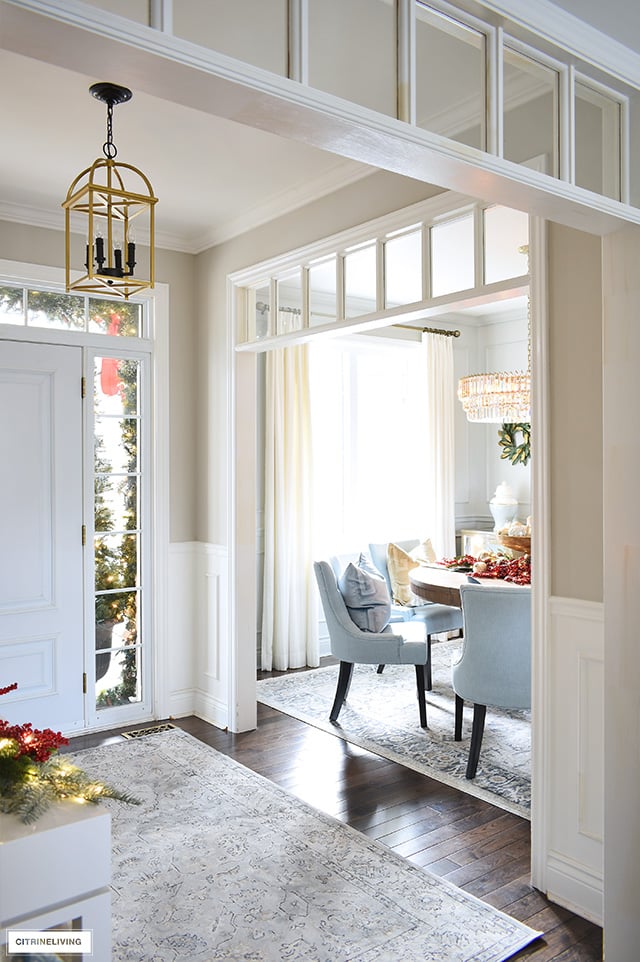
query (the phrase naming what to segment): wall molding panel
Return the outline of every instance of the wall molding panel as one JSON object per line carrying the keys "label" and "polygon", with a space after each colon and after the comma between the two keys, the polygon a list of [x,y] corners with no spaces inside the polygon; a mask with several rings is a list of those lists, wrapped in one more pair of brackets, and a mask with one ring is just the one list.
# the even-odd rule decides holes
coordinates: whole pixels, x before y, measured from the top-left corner
{"label": "wall molding panel", "polygon": [[547,830],[545,881],[546,894],[554,901],[601,925],[603,920],[604,757],[604,604],[552,596],[549,605],[549,669],[550,688],[548,702],[550,732],[564,734],[551,742],[545,776],[551,795],[550,815]]}
{"label": "wall molding panel", "polygon": [[222,729],[228,725],[227,660],[227,563],[227,549],[222,546],[196,542],[170,544],[169,560],[170,580],[174,602],[169,610],[169,703],[171,716],[178,717],[194,714]]}

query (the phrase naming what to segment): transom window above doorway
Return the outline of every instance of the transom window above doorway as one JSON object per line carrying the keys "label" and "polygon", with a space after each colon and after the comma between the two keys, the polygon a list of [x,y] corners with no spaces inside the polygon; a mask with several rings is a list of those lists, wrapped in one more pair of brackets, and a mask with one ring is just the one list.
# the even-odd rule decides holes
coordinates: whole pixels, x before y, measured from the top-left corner
{"label": "transom window above doorway", "polygon": [[143,337],[144,305],[130,301],[124,304],[120,298],[116,301],[49,290],[42,290],[14,285],[2,285],[0,289],[0,324],[9,324],[23,327],[137,338]]}
{"label": "transom window above doorway", "polygon": [[352,230],[303,252],[295,252],[276,265],[256,266],[254,282],[244,288],[245,335],[239,335],[239,346],[261,350],[274,340],[298,341],[312,330],[346,330],[352,325],[370,321],[373,328],[406,318],[428,316],[428,311],[485,294],[495,296],[528,283],[529,218],[526,213],[508,208],[452,199],[450,195],[444,195]]}

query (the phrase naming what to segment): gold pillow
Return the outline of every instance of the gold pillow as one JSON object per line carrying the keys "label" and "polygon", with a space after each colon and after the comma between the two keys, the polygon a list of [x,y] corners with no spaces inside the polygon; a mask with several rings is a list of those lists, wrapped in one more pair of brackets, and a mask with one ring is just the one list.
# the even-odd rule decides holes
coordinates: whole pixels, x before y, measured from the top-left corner
{"label": "gold pillow", "polygon": [[409,552],[406,551],[394,543],[389,543],[387,550],[387,564],[394,603],[406,606],[412,606],[424,604],[422,600],[413,594],[409,577],[409,572],[424,562],[432,562],[437,559],[430,539],[426,539]]}
{"label": "gold pillow", "polygon": [[411,555],[394,543],[389,543],[387,550],[387,564],[394,603],[406,606],[410,606],[414,600],[409,579],[409,572],[419,565],[419,561],[411,557]]}

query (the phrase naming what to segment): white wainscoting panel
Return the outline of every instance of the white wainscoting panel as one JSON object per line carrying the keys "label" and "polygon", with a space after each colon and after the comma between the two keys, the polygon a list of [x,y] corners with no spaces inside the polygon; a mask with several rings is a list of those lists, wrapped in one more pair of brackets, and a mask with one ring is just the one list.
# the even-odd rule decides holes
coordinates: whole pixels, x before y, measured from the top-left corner
{"label": "white wainscoting panel", "polygon": [[224,547],[196,542],[171,544],[169,554],[169,570],[172,602],[169,608],[169,664],[168,668],[169,714],[174,717],[194,714],[219,727],[226,727],[228,716],[228,695],[227,566],[227,551]]}
{"label": "white wainscoting panel", "polygon": [[603,714],[604,708],[604,620],[602,604],[555,597],[550,599],[549,650],[549,731],[555,734],[549,748],[548,781],[550,792],[546,877],[547,893],[549,898],[602,925],[603,905],[604,748]]}
{"label": "white wainscoting panel", "polygon": [[169,589],[171,602],[168,606],[168,659],[166,687],[168,691],[168,714],[174,718],[193,714],[195,710],[195,664],[197,609],[196,600],[196,580],[198,544],[194,542],[170,543],[168,560],[169,572]]}
{"label": "white wainscoting panel", "polygon": [[195,654],[195,715],[221,728],[227,727],[229,716],[229,680],[228,676],[229,644],[227,601],[228,595],[228,559],[226,547],[200,543],[197,548],[195,598],[196,613]]}

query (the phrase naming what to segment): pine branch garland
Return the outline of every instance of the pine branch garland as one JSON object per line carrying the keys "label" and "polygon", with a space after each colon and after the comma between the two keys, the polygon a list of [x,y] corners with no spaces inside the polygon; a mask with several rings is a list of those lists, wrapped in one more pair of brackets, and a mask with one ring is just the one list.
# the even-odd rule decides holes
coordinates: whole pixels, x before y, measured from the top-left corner
{"label": "pine branch garland", "polygon": [[[55,801],[72,800],[97,804],[103,799],[108,798],[131,804],[140,804],[139,800],[129,793],[92,779],[79,768],[56,754],[60,745],[68,744],[68,739],[51,729],[35,730],[30,723],[11,725],[6,721],[0,718],[0,813],[14,813],[25,823],[34,823]],[[0,690],[0,695],[13,691],[18,686],[14,683]]]}
{"label": "pine branch garland", "polygon": [[78,767],[67,762],[64,757],[54,756],[42,764],[27,766],[21,765],[19,778],[7,779],[0,781],[0,811],[15,814],[25,823],[33,823],[56,801],[69,800],[97,804],[105,798],[109,798],[129,804],[140,804],[139,800],[129,793],[92,779]]}

